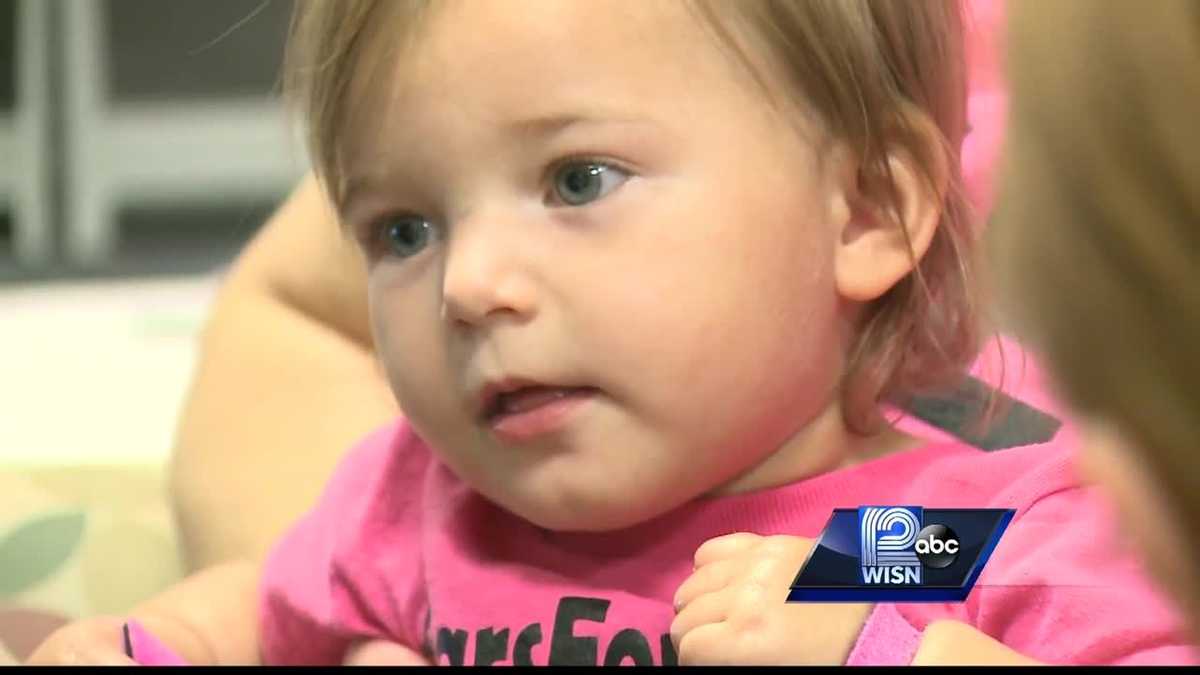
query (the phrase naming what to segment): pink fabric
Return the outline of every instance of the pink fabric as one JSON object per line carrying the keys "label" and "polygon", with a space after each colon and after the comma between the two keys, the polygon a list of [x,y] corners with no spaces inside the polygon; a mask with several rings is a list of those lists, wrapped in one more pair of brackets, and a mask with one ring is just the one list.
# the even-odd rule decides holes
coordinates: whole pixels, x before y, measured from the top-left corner
{"label": "pink fabric", "polygon": [[861,631],[855,645],[847,658],[846,665],[854,666],[863,665],[910,665],[920,643],[921,634],[896,608],[895,604],[880,604],[875,607]]}
{"label": "pink fabric", "polygon": [[[929,439],[923,447],[771,490],[691,503],[668,515],[622,531],[594,534],[546,532],[491,504],[456,478],[401,419],[366,438],[343,461],[317,507],[294,527],[269,558],[261,586],[263,657],[272,664],[337,663],[354,641],[379,637],[424,650],[439,663],[674,663],[675,657],[668,635],[674,590],[690,574],[693,551],[708,538],[739,531],[816,537],[834,508],[853,508],[865,503],[917,504],[932,508],[1001,506],[1018,512],[965,604],[898,604],[873,613],[856,648],[856,663],[902,663],[916,649],[910,636],[938,617],[967,622],[1028,656],[1056,664],[1180,664],[1197,662],[1178,630],[1179,619],[1110,537],[1113,527],[1088,491],[1077,486],[1070,458],[1075,434],[1067,426],[1049,443],[986,453],[924,431],[921,424],[905,420],[908,429]],[[1010,363],[1009,392],[1055,410],[1032,367],[1014,376]]]}

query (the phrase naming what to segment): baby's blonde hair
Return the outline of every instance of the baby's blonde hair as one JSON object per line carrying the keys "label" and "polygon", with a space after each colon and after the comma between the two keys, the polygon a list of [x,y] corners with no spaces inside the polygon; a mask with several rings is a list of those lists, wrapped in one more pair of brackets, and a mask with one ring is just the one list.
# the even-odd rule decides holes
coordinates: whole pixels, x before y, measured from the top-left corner
{"label": "baby's blonde hair", "polygon": [[[904,403],[913,396],[957,384],[978,351],[982,332],[976,254],[977,235],[961,185],[959,152],[967,125],[962,9],[958,1],[834,0],[692,0],[689,8],[739,56],[771,97],[767,75],[754,67],[747,45],[768,60],[788,87],[790,100],[813,112],[831,136],[855,149],[862,171],[862,186],[883,206],[899,206],[887,158],[898,151],[912,157],[922,179],[944,198],[942,217],[929,248],[912,273],[865,310],[841,388],[847,424],[863,434],[879,429],[879,401]],[[351,88],[389,61],[383,44],[401,54],[427,13],[446,0],[298,0],[286,56],[285,87],[307,122],[309,148],[317,173],[336,204],[341,199],[345,176],[341,150],[353,114]]]}

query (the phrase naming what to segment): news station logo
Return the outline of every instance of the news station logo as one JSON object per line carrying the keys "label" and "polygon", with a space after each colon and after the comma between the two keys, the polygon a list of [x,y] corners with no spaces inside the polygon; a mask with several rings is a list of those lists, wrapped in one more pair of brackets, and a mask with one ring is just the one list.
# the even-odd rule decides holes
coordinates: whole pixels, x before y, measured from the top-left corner
{"label": "news station logo", "polygon": [[863,506],[856,509],[836,509],[791,587],[788,602],[960,602],[965,600],[1015,512],[1008,509],[925,509],[919,506]]}

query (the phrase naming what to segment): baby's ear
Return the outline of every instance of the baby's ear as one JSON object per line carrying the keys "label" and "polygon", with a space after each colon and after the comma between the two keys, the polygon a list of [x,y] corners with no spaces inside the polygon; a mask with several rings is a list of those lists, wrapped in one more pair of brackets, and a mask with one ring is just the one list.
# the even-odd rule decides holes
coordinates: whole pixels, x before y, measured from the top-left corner
{"label": "baby's ear", "polygon": [[[924,170],[910,151],[896,145],[882,160],[888,170],[859,167],[855,175],[855,185],[846,187],[848,213],[843,220],[835,256],[835,281],[839,294],[848,301],[866,302],[879,298],[913,270],[928,249],[942,217],[946,182],[944,166],[935,166]],[[945,154],[934,151],[927,155],[940,158]]]}

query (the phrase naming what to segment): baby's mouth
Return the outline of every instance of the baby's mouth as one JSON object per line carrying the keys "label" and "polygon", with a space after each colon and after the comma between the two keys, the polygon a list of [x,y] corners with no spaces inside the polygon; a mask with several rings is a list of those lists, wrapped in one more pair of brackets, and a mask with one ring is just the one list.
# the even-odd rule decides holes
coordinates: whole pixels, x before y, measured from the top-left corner
{"label": "baby's mouth", "polygon": [[493,423],[501,418],[523,414],[555,403],[567,398],[589,395],[595,392],[595,387],[572,387],[532,384],[513,389],[499,391],[489,394],[484,406],[482,417],[485,423]]}

